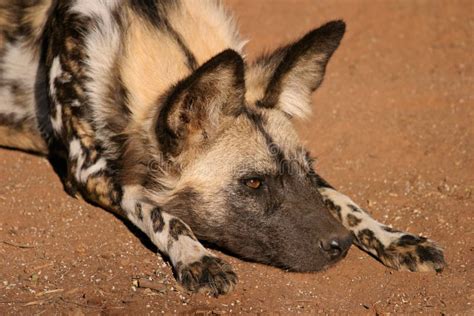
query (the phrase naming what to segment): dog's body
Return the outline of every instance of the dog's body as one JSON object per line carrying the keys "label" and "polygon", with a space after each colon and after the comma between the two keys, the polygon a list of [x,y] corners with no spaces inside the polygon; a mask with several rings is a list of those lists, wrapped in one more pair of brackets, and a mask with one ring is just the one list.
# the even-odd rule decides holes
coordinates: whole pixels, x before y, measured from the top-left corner
{"label": "dog's body", "polygon": [[180,281],[190,290],[209,288],[213,294],[227,293],[236,282],[236,277],[229,266],[206,250],[195,236],[225,248],[242,257],[298,271],[319,270],[343,257],[352,241],[390,267],[415,271],[441,270],[445,264],[441,250],[429,240],[392,229],[374,220],[351,200],[335,190],[314,172],[308,155],[299,142],[290,121],[291,116],[304,116],[309,110],[311,93],[321,84],[327,62],[343,37],[345,25],[339,21],[329,23],[309,33],[298,41],[248,64],[241,57],[243,44],[230,17],[216,1],[183,1],[131,0],[89,1],[0,1],[0,145],[47,154],[51,157],[65,159],[68,171],[63,180],[68,193],[82,197],[129,220],[146,233],[162,252],[168,255]]}

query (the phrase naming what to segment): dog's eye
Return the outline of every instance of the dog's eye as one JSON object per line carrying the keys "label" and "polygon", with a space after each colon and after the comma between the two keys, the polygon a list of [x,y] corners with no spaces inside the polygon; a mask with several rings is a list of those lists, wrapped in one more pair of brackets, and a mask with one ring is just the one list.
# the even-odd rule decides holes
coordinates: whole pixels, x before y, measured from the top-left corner
{"label": "dog's eye", "polygon": [[244,181],[244,184],[248,187],[253,189],[257,189],[261,187],[262,183],[263,182],[259,179],[255,178],[251,178]]}

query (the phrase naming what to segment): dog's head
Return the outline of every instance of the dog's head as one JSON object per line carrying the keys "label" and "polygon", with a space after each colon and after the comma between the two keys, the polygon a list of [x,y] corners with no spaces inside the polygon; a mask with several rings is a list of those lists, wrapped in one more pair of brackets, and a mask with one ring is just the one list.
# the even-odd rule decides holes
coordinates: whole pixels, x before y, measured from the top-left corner
{"label": "dog's head", "polygon": [[154,131],[161,153],[175,166],[180,166],[171,196],[162,208],[168,212],[182,217],[190,226],[198,237],[222,247],[245,258],[298,271],[318,270],[336,261],[345,254],[351,243],[351,235],[328,211],[317,188],[321,180],[314,172],[307,152],[300,143],[291,122],[292,117],[304,116],[309,112],[312,92],[321,84],[328,61],[340,42],[345,30],[345,24],[337,20],[312,31],[299,40],[260,58],[256,62],[247,65],[239,54],[231,50],[224,51],[208,61],[187,78],[178,83],[163,100],[163,107],[157,115]]}

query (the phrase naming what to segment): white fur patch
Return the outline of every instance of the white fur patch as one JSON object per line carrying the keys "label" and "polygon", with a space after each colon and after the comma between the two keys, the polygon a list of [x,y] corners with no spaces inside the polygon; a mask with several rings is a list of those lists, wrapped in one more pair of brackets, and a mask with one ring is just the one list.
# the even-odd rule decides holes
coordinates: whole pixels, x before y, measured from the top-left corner
{"label": "white fur patch", "polygon": [[129,214],[134,212],[137,201],[139,201],[142,197],[142,192],[143,188],[141,186],[137,185],[125,185],[127,186],[123,186],[123,194],[121,204],[122,209],[128,213]]}
{"label": "white fur patch", "polygon": [[173,242],[169,251],[169,255],[174,265],[178,262],[186,265],[200,260],[204,256],[210,253],[197,241],[185,235],[180,235],[178,240]]}
{"label": "white fur patch", "polygon": [[75,138],[70,142],[69,147],[69,156],[72,158],[77,158],[82,155],[82,148],[79,139]]}
{"label": "white fur patch", "polygon": [[32,53],[26,48],[19,44],[14,45],[10,44],[5,44],[5,54],[2,61],[2,79],[7,80],[18,80],[21,84],[26,85],[31,88],[34,88],[34,82],[37,69],[38,65],[38,62]]}
{"label": "white fur patch", "polygon": [[297,87],[295,83],[293,86],[287,86],[282,92],[280,96],[279,103],[278,107],[284,112],[288,114],[293,117],[306,118],[311,114],[311,102],[310,98],[311,92],[308,87],[298,86]]}
{"label": "white fur patch", "polygon": [[80,171],[80,181],[84,183],[86,182],[89,177],[90,176],[96,173],[101,170],[103,170],[106,166],[106,161],[104,158],[100,158],[97,162],[86,169],[84,169]]}
{"label": "white fur patch", "polygon": [[77,100],[74,100],[71,104],[71,106],[75,107],[79,107],[81,105],[79,101],[80,100],[75,99]]}
{"label": "white fur patch", "polygon": [[50,88],[50,93],[53,103],[55,104],[56,112],[54,117],[51,117],[51,121],[53,129],[58,133],[62,130],[62,110],[61,106],[57,101],[55,95],[56,95],[55,82],[56,78],[61,76],[63,71],[61,66],[59,57],[55,57],[53,61],[50,72],[50,80],[49,84]]}

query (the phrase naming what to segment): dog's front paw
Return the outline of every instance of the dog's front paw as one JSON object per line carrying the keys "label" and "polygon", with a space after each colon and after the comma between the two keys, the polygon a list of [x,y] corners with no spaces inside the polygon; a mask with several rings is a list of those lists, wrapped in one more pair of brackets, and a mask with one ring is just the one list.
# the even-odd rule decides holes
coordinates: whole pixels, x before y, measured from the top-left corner
{"label": "dog's front paw", "polygon": [[211,295],[216,296],[228,293],[233,290],[237,282],[237,276],[230,265],[221,259],[210,255],[205,255],[200,260],[190,264],[179,267],[177,272],[179,282],[187,289],[193,292],[206,292]]}
{"label": "dog's front paw", "polygon": [[446,265],[442,249],[434,242],[426,238],[416,236],[409,234],[405,234],[392,242],[384,251],[384,255],[380,257],[384,264],[390,267],[398,270],[427,272],[432,271],[441,272]]}

